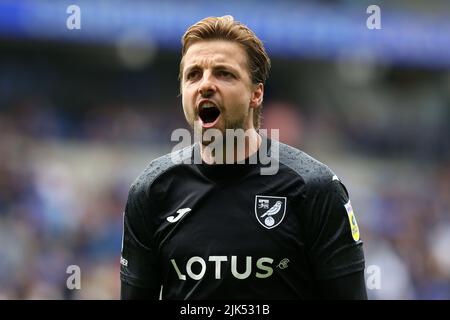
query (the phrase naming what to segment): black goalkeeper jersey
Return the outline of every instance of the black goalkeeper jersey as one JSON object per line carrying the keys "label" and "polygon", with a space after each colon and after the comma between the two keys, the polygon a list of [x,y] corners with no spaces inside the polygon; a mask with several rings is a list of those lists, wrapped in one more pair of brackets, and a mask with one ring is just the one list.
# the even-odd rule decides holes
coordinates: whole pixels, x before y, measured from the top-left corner
{"label": "black goalkeeper jersey", "polygon": [[[336,175],[326,166],[303,152],[284,144],[266,139],[268,155],[277,159],[278,171],[275,175],[261,175],[262,163],[221,165],[194,164],[194,155],[200,153],[198,144],[177,152],[177,158],[170,154],[152,161],[131,187],[124,215],[124,229],[121,261],[121,281],[133,286],[150,289],[154,297],[158,298],[162,287],[162,299],[309,299],[319,297],[318,281],[341,277],[364,269],[364,254],[357,224],[346,189]],[[272,154],[276,143],[278,155]]]}

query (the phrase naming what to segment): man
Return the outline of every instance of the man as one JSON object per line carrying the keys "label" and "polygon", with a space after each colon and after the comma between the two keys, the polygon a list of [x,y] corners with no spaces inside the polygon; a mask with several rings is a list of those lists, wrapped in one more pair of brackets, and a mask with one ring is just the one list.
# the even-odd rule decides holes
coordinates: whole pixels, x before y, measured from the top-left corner
{"label": "man", "polygon": [[[187,120],[197,133],[201,133],[201,141],[186,149],[162,157],[153,161],[131,187],[124,216],[124,230],[121,263],[121,299],[264,299],[367,299],[364,277],[364,256],[358,228],[345,187],[329,168],[300,151],[258,134],[265,82],[270,68],[270,61],[261,42],[252,31],[229,16],[204,18],[188,29],[182,40],[182,59],[180,65],[180,79],[183,108]],[[225,138],[226,129],[245,131],[244,145],[233,147],[232,163],[224,161],[231,141]],[[270,174],[262,174],[264,157],[276,158],[278,169]],[[215,136],[216,141],[224,144],[218,148],[211,148],[213,140],[206,138],[211,131],[222,133],[222,138]],[[202,160],[198,163],[194,160],[197,155]]]}

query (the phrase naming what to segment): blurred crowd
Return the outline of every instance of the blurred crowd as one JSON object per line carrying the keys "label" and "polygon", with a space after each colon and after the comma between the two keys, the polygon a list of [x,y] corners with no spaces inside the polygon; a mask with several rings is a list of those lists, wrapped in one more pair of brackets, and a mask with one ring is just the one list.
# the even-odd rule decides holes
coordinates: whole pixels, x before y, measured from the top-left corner
{"label": "blurred crowd", "polygon": [[[86,190],[93,186],[77,184],[77,171],[68,163],[54,159],[51,154],[43,155],[34,154],[42,147],[41,133],[49,137],[49,133],[36,132],[36,137],[31,132],[21,131],[20,122],[1,114],[0,168],[0,257],[0,299],[27,299],[112,298],[117,296],[117,256],[120,250],[120,237],[125,190],[121,184],[106,185],[90,193]],[[69,291],[66,285],[68,265],[76,265],[81,268],[82,290]],[[57,144],[64,153],[65,142],[60,140]],[[49,117],[47,113],[41,117]],[[55,125],[63,124],[51,122]]]}

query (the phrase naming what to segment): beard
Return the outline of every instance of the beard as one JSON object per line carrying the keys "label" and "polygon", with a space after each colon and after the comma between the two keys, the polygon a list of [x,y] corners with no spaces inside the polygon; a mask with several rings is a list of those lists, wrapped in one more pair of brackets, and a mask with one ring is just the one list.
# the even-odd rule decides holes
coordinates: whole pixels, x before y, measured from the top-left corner
{"label": "beard", "polygon": [[247,125],[249,114],[249,109],[244,113],[237,115],[234,119],[230,119],[227,114],[226,111],[221,108],[220,119],[219,123],[220,127],[206,128],[202,127],[199,120],[199,116],[198,112],[186,113],[185,111],[185,118],[189,125],[194,131],[194,138],[195,142],[201,142],[205,146],[211,144],[214,140],[205,139],[205,137],[212,136],[218,138],[218,134],[220,131],[222,141],[225,147],[226,130],[238,130],[236,129],[248,130]]}
{"label": "beard", "polygon": [[[221,121],[223,121],[223,126],[216,128],[204,128],[201,126],[199,121],[194,121],[194,120],[189,122],[190,126],[193,128],[195,137],[200,138],[195,141],[201,141],[202,146],[207,146],[216,141],[215,139],[221,139],[220,143],[225,147],[226,145],[226,130],[234,130],[241,129],[245,131],[247,127],[248,112],[235,119],[227,119],[225,112],[222,112],[220,116],[222,117]],[[199,118],[198,113],[195,117],[196,120],[200,119]]]}

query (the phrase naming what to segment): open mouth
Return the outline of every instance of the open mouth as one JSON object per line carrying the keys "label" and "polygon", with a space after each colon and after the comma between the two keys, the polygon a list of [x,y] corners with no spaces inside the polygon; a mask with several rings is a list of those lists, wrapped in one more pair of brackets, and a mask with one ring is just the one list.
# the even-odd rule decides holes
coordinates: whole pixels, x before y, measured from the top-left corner
{"label": "open mouth", "polygon": [[219,108],[212,103],[208,102],[205,102],[200,106],[199,111],[199,116],[202,122],[202,126],[206,128],[207,128],[211,127],[215,125],[221,113]]}

